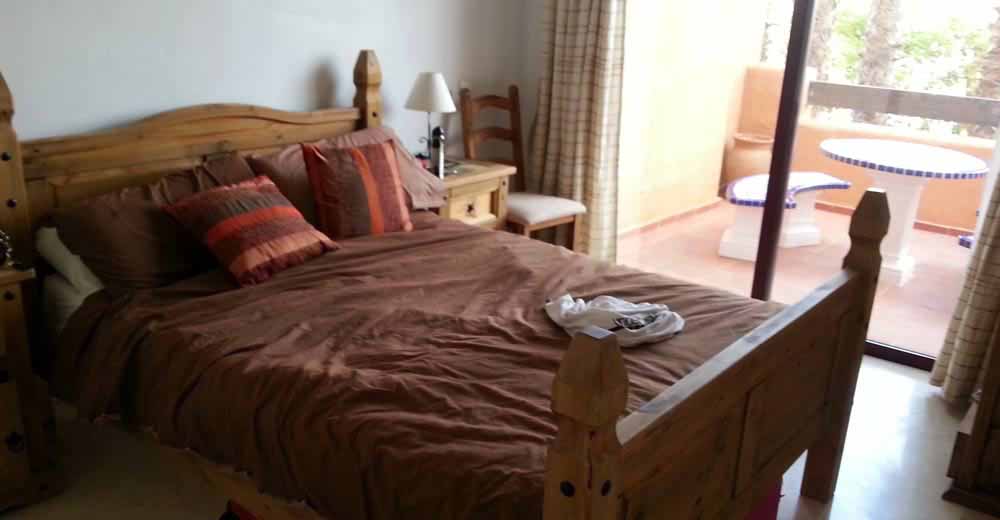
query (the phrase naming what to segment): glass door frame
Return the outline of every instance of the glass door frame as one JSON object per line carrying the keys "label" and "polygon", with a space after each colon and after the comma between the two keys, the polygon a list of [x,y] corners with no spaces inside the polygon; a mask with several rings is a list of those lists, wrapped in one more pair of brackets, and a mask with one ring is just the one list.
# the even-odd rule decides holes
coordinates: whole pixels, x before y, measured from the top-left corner
{"label": "glass door frame", "polygon": [[[794,147],[806,76],[806,61],[816,0],[795,0],[780,102],[767,190],[754,273],[751,297],[765,301],[770,299],[777,263],[778,245],[784,212],[784,203],[788,185],[792,154]],[[866,355],[928,371],[932,369],[935,359],[929,356],[898,347],[866,339]]]}

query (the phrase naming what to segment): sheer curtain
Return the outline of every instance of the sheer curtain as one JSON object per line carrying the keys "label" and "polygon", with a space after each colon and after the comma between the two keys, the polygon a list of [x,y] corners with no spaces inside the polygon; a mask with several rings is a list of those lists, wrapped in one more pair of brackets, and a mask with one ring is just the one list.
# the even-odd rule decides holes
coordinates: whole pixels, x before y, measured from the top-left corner
{"label": "sheer curtain", "polygon": [[936,362],[931,377],[931,384],[942,387],[945,399],[954,402],[966,401],[976,389],[994,336],[1000,333],[1000,190],[996,181],[1000,164],[1000,132],[999,132],[991,173],[989,202],[982,216],[973,256],[967,271],[962,293],[948,329],[943,349]]}
{"label": "sheer curtain", "polygon": [[617,185],[624,50],[625,0],[546,0],[542,29],[545,37],[542,53],[543,61],[537,113],[533,134],[531,175],[529,187],[532,191],[574,199],[587,206],[589,212],[583,217],[582,251],[598,258],[614,262],[617,251]]}

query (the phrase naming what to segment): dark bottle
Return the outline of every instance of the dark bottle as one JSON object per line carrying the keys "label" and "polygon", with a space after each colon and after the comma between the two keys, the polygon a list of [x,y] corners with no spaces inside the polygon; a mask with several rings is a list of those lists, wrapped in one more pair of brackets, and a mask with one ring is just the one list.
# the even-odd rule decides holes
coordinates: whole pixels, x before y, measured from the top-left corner
{"label": "dark bottle", "polygon": [[432,171],[437,174],[442,180],[445,176],[445,143],[446,139],[445,134],[440,126],[433,129],[431,139],[431,163]]}

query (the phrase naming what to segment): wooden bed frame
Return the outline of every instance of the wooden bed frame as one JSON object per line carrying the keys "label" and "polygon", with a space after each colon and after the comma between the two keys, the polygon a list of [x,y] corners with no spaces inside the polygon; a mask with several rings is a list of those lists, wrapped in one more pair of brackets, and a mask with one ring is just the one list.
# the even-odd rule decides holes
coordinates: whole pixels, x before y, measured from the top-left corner
{"label": "wooden bed frame", "polygon": [[[544,519],[742,518],[804,452],[809,451],[801,494],[823,501],[831,500],[835,488],[880,265],[879,247],[890,220],[884,192],[867,192],[849,226],[852,244],[841,271],[797,304],[790,306],[631,414],[624,414],[629,380],[614,336],[598,328],[573,338],[554,382],[552,405],[560,429],[547,454],[544,499]],[[19,248],[30,251],[34,227],[53,208],[128,185],[149,183],[165,173],[201,163],[220,152],[254,153],[381,124],[381,71],[374,52],[362,50],[353,74],[357,92],[353,107],[295,113],[244,105],[204,105],[167,112],[115,130],[19,143],[12,128],[13,100],[0,76],[0,213],[0,228],[10,232]],[[311,509],[260,493],[248,478],[183,451],[210,480],[262,520],[319,518]]]}

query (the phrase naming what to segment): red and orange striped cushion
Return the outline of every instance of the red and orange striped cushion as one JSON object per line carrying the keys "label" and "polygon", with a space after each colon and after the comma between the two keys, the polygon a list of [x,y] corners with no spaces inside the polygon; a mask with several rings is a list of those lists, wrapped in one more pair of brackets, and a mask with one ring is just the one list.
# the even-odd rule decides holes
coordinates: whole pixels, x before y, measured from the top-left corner
{"label": "red and orange striped cushion", "polygon": [[222,264],[232,273],[241,285],[249,285],[265,281],[276,273],[338,248],[335,243],[308,223],[267,177],[258,177],[238,184],[220,187],[193,195],[164,208],[205,244]]}
{"label": "red and orange striped cushion", "polygon": [[413,226],[400,179],[394,144],[390,142],[340,149],[320,149],[307,143],[302,145],[303,155],[316,203],[317,220],[321,230],[335,239],[413,230]]}

